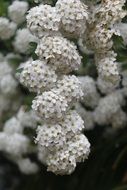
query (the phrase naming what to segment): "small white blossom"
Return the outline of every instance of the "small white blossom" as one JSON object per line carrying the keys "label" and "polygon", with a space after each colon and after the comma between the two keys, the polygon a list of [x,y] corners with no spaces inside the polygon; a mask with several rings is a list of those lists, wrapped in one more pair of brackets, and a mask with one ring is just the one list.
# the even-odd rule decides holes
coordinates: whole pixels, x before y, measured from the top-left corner
{"label": "small white blossom", "polygon": [[79,100],[83,97],[83,94],[80,81],[79,80],[76,76],[72,75],[68,76],[70,75],[67,76],[65,74],[62,78],[62,79],[57,81],[57,86],[56,84],[57,89],[59,89],[60,94],[66,97],[67,102],[70,102],[68,103],[72,102],[72,103]]}
{"label": "small white blossom", "polygon": [[0,89],[2,94],[7,96],[11,96],[16,94],[17,90],[18,83],[11,74],[9,74],[5,75],[5,76],[1,78],[0,83]]}
{"label": "small white blossom", "polygon": [[97,106],[98,102],[100,97],[99,94],[96,89],[96,84],[93,78],[89,77],[90,76],[86,76],[84,77],[78,77],[81,83],[82,89],[84,94],[82,102],[87,106],[93,108]]}
{"label": "small white blossom", "polygon": [[11,20],[18,24],[20,24],[25,21],[25,15],[29,7],[28,3],[25,1],[21,1],[15,0],[8,8],[8,13]]}
{"label": "small white blossom", "polygon": [[12,73],[12,69],[10,65],[9,66],[8,62],[0,62],[0,78],[1,78],[8,74]]}
{"label": "small white blossom", "polygon": [[53,32],[55,32],[56,33],[59,29],[60,20],[60,16],[57,12],[55,8],[56,7],[52,7],[49,5],[45,5],[41,4],[41,5],[35,7],[29,10],[27,17],[27,25],[31,32],[35,35],[40,38]]}
{"label": "small white blossom", "polygon": [[18,112],[17,115],[17,117],[23,127],[28,127],[34,129],[36,128],[37,124],[37,123],[39,120],[39,119],[33,111],[34,110],[26,111],[25,112],[25,107],[21,107]]}
{"label": "small white blossom", "polygon": [[101,93],[106,94],[108,94],[114,91],[116,87],[120,86],[119,85],[119,84],[114,85],[112,82],[101,79],[103,78],[98,77],[97,82],[97,86]]}
{"label": "small white blossom", "polygon": [[12,134],[17,133],[22,134],[23,130],[23,127],[20,122],[16,117],[12,117],[12,118],[6,121],[4,126],[4,130],[3,131],[8,134],[10,135],[14,135]]}
{"label": "small white blossom", "polygon": [[9,39],[14,35],[17,27],[15,23],[11,22],[10,23],[8,19],[4,17],[0,17],[0,39],[4,40],[8,40]]}
{"label": "small white blossom", "polygon": [[55,121],[59,120],[63,118],[68,109],[68,105],[65,97],[59,94],[58,91],[52,90],[53,91],[48,91],[43,93],[43,94],[38,96],[33,100],[32,104],[32,108],[40,117],[48,122],[51,122],[55,120]]}
{"label": "small white blossom", "polygon": [[66,143],[66,145],[64,146],[59,150],[55,153],[50,153],[48,157],[47,158],[48,171],[51,171],[55,173],[55,174],[66,175],[70,175],[74,170],[76,166],[76,162],[80,162],[84,160],[85,159],[87,159],[90,151],[90,145],[86,137],[82,134],[78,135],[76,135],[75,138],[74,138]]}
{"label": "small white blossom", "polygon": [[47,65],[45,60],[39,61],[41,60],[37,60],[33,61],[30,60],[26,62],[23,68],[23,70],[20,75],[20,82],[25,86],[31,91],[39,93],[43,92],[44,90],[48,90],[52,88],[55,84],[57,79],[57,77],[54,71]]}
{"label": "small white blossom", "polygon": [[79,67],[81,63],[81,58],[74,43],[71,42],[67,40],[67,39],[60,36],[55,36],[51,37],[45,37],[41,39],[39,43],[35,52],[39,57],[41,59],[46,59],[51,66],[57,71],[63,73],[68,73],[74,70],[77,70]]}
{"label": "small white blossom", "polygon": [[5,151],[9,154],[14,156],[18,156],[17,157],[22,155],[23,154],[27,153],[29,144],[29,139],[25,136],[21,134],[15,133],[13,135],[5,134],[7,135],[6,138],[6,144]]}
{"label": "small white blossom", "polygon": [[31,34],[29,30],[26,28],[22,29],[17,30],[15,39],[13,44],[16,51],[20,53],[27,54],[30,46],[29,45],[30,42],[37,42],[37,38]]}
{"label": "small white blossom", "polygon": [[86,28],[86,21],[88,18],[87,6],[79,0],[58,0],[56,4],[56,7],[58,12],[61,17],[61,24],[62,30],[68,33],[73,36],[78,35],[78,36],[84,33],[84,32]]}
{"label": "small white blossom", "polygon": [[114,84],[114,85],[118,84],[118,82],[120,79],[119,73],[118,64],[116,61],[116,54],[113,51],[109,52],[105,53],[107,54],[101,55],[102,57],[96,59],[96,63],[99,75],[99,76],[105,80],[110,82]]}

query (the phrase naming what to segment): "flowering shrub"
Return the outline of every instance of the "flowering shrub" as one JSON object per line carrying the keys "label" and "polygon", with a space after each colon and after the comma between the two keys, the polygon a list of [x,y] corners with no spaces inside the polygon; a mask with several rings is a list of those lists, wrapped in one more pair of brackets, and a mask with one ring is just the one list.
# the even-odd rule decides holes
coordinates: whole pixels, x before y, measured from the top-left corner
{"label": "flowering shrub", "polygon": [[[0,135],[0,151],[4,153],[5,157],[15,163],[21,172],[27,175],[37,173],[40,169],[39,165],[45,165],[47,170],[59,175],[69,175],[74,172],[77,164],[90,158],[95,144],[90,145],[91,139],[94,138],[94,134],[90,136],[88,135],[99,127],[105,128],[105,135],[109,129],[114,132],[125,129],[127,122],[127,112],[126,108],[127,88],[126,56],[124,52],[127,44],[126,4],[126,0],[103,0],[99,1],[75,0],[68,0],[46,1],[39,0],[34,2],[16,0],[7,6],[7,14],[0,13],[0,40],[1,44],[0,61],[0,124],[1,128]],[[32,159],[33,154],[37,159]]]}

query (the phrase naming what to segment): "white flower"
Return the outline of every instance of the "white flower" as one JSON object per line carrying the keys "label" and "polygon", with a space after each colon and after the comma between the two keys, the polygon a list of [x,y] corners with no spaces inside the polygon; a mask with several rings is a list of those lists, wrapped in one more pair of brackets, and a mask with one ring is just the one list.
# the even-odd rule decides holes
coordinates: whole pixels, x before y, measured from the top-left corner
{"label": "white flower", "polygon": [[61,128],[64,127],[58,124],[43,124],[42,126],[38,126],[37,131],[37,136],[35,141],[40,145],[44,147],[49,149],[49,150],[53,151],[53,148],[59,147],[64,145],[64,143],[66,140],[64,132],[65,131]]}
{"label": "white flower", "polygon": [[24,158],[26,159],[21,159],[17,160],[17,163],[19,168],[22,173],[30,175],[28,174],[32,174],[37,173],[39,168],[38,167],[36,163],[32,162],[29,158]]}
{"label": "white flower", "polygon": [[81,58],[74,43],[71,42],[67,40],[67,39],[60,36],[54,36],[50,37],[45,37],[41,39],[39,43],[35,52],[39,57],[41,59],[46,59],[51,66],[57,71],[63,73],[68,73],[73,70],[77,70],[79,67],[81,63]]}
{"label": "white flower", "polygon": [[5,75],[5,76],[1,78],[0,83],[0,89],[3,94],[7,96],[11,96],[16,94],[17,90],[18,83],[17,82],[11,74],[9,74]]}
{"label": "white flower", "polygon": [[92,130],[94,127],[94,121],[93,112],[89,111],[86,110],[85,107],[84,108],[81,104],[77,103],[76,106],[76,112],[77,110],[78,114],[80,114],[80,115],[84,121],[84,124],[85,128],[83,129],[88,130]]}
{"label": "white flower", "polygon": [[20,75],[20,82],[25,86],[31,91],[39,93],[43,92],[44,90],[48,90],[52,88],[55,84],[57,79],[57,77],[54,71],[47,65],[45,60],[40,61],[40,60],[31,61],[31,60],[26,62],[23,68],[23,70]]}
{"label": "white flower", "polygon": [[12,69],[10,65],[6,62],[0,62],[0,78],[1,78],[8,74],[12,73]]}
{"label": "white flower", "polygon": [[31,32],[36,35],[36,36],[40,38],[43,37],[43,36],[51,33],[52,35],[52,32],[57,32],[59,30],[60,18],[59,14],[57,14],[55,7],[51,7],[50,5],[45,5],[41,4],[41,5],[35,7],[29,10],[27,17],[27,25]]}
{"label": "white flower", "polygon": [[98,69],[99,76],[105,80],[110,82],[114,84],[114,85],[118,84],[118,83],[120,79],[119,73],[118,64],[116,61],[116,54],[112,51],[110,51],[105,54],[100,56],[103,56],[99,58],[99,56],[96,60],[97,69]]}
{"label": "white flower", "polygon": [[17,117],[23,127],[28,127],[34,129],[36,128],[37,124],[37,123],[39,120],[39,119],[33,111],[34,110],[26,111],[25,112],[25,107],[22,106],[19,110],[17,114]]}
{"label": "white flower", "polygon": [[15,39],[13,44],[15,49],[17,52],[27,54],[29,49],[29,43],[32,42],[37,42],[37,38],[31,34],[29,30],[26,28],[22,29],[19,29],[17,30]]}
{"label": "white flower", "polygon": [[56,4],[56,7],[58,12],[62,19],[61,18],[61,22],[62,30],[74,36],[77,35],[83,34],[86,28],[86,21],[88,18],[87,6],[79,0],[58,0]]}
{"label": "white flower", "polygon": [[70,110],[65,116],[61,122],[59,123],[63,130],[64,130],[64,134],[66,135],[66,139],[74,137],[76,135],[81,133],[85,127],[84,124],[84,122],[78,113],[74,110]]}
{"label": "white flower", "polygon": [[26,136],[25,136],[21,134],[15,133],[12,135],[7,135],[7,140],[6,138],[7,142],[7,147],[6,145],[5,151],[9,154],[15,156],[19,156],[19,157],[23,154],[27,153],[28,152],[29,140]]}
{"label": "white flower", "polygon": [[90,145],[86,137],[82,134],[78,135],[76,135],[75,138],[74,138],[66,143],[67,144],[55,152],[49,154],[47,158],[48,171],[51,171],[55,173],[56,174],[64,175],[68,175],[72,173],[74,170],[76,166],[76,162],[80,162],[88,158],[88,157],[90,150]]}
{"label": "white flower", "polygon": [[119,86],[119,84],[114,85],[112,82],[101,79],[103,78],[98,77],[97,82],[97,86],[101,93],[106,94],[108,94],[115,90],[115,88]]}
{"label": "white flower", "polygon": [[8,19],[4,17],[0,17],[0,39],[4,40],[8,40],[9,39],[14,35],[17,27],[15,23],[11,22],[10,23]]}
{"label": "white flower", "polygon": [[100,95],[99,97],[99,94],[96,89],[96,84],[93,78],[89,77],[90,76],[87,76],[83,77],[78,77],[81,83],[82,89],[84,94],[82,102],[88,107],[93,108],[97,106],[99,99]]}
{"label": "white flower", "polygon": [[124,103],[124,98],[121,93],[121,91],[116,91],[112,93],[103,98],[101,98],[98,105],[95,110],[93,114],[94,114],[94,118],[96,123],[100,125],[105,125],[111,123],[112,117],[121,109],[121,105],[125,104]]}
{"label": "white flower", "polygon": [[4,130],[3,131],[9,135],[14,135],[12,134],[17,133],[22,134],[23,130],[23,127],[20,122],[16,117],[12,117],[12,118],[6,121],[4,126]]}
{"label": "white flower", "polygon": [[11,20],[18,24],[20,24],[25,21],[25,15],[27,11],[29,6],[27,2],[25,1],[21,1],[15,0],[8,8],[8,13]]}
{"label": "white flower", "polygon": [[38,96],[33,100],[32,104],[32,108],[42,119],[48,121],[46,122],[51,122],[59,120],[63,118],[68,109],[68,105],[65,97],[59,94],[58,91],[52,90],[53,91],[48,91],[43,93],[43,94]]}
{"label": "white flower", "polygon": [[83,94],[80,81],[79,80],[76,76],[72,75],[69,76],[69,75],[66,76],[65,74],[60,81],[59,79],[57,82],[57,85],[56,86],[62,96],[66,97],[67,102],[70,102],[68,103],[72,102],[72,103],[79,100],[83,97]]}

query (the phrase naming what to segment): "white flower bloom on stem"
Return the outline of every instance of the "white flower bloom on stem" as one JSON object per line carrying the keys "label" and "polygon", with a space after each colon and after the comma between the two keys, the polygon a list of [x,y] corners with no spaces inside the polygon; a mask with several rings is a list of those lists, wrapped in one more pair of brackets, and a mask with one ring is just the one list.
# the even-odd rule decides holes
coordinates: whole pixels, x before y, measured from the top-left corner
{"label": "white flower bloom on stem", "polygon": [[58,150],[54,153],[50,153],[47,159],[48,171],[52,171],[56,174],[64,175],[68,175],[72,173],[75,169],[76,165],[76,162],[80,162],[84,160],[85,159],[87,159],[90,151],[90,145],[86,137],[82,134],[78,135],[76,135],[73,139],[68,141],[65,146],[64,146]]}
{"label": "white flower bloom on stem", "polygon": [[68,106],[66,98],[64,96],[60,95],[58,91],[52,90],[53,91],[48,91],[43,93],[43,94],[38,96],[33,100],[32,104],[32,108],[40,117],[48,122],[51,122],[59,120],[63,118],[65,114],[68,110]]}
{"label": "white flower bloom on stem", "polygon": [[114,91],[117,86],[118,88],[119,84],[119,83],[115,85],[111,82],[109,81],[103,80],[102,78],[98,77],[97,82],[97,86],[101,93],[106,94],[108,94]]}
{"label": "white flower bloom on stem", "polygon": [[65,116],[61,122],[59,123],[62,128],[63,129],[66,136],[66,138],[71,138],[75,136],[76,134],[80,134],[83,130],[85,128],[84,123],[84,122],[78,113],[74,110],[70,110]]}
{"label": "white flower bloom on stem", "polygon": [[86,28],[86,21],[88,18],[87,6],[79,0],[58,0],[56,4],[56,7],[58,12],[61,17],[61,24],[62,30],[63,30],[68,33],[74,36],[76,36],[84,33],[84,32]]}
{"label": "white flower bloom on stem", "polygon": [[31,32],[35,35],[40,38],[53,32],[55,33],[58,32],[59,28],[60,20],[61,19],[59,14],[57,12],[55,8],[56,7],[52,7],[49,5],[45,5],[41,4],[41,5],[35,7],[29,10],[28,14],[26,18],[27,18],[27,25]]}
{"label": "white flower bloom on stem", "polygon": [[15,133],[12,135],[7,135],[7,140],[6,138],[7,142],[7,145],[5,149],[6,152],[11,155],[18,156],[19,156],[28,152],[29,140],[26,136],[25,136],[21,134]]}
{"label": "white flower bloom on stem", "polygon": [[22,29],[19,29],[17,30],[15,39],[13,44],[16,51],[20,53],[27,54],[30,46],[29,43],[32,42],[37,42],[37,38],[31,34],[29,30],[26,28]]}
{"label": "white flower bloom on stem", "polygon": [[44,147],[50,149],[48,150],[53,150],[54,146],[55,148],[58,147],[63,146],[66,140],[64,132],[64,130],[63,130],[61,125],[57,124],[45,124],[41,126],[38,126],[37,131],[37,136],[35,140],[35,142],[38,142],[38,144]]}
{"label": "white flower bloom on stem", "polygon": [[106,51],[111,49],[113,44],[113,41],[111,39],[114,33],[114,30],[108,30],[106,26],[103,26],[100,22],[95,25],[91,27],[91,26],[87,28],[87,30],[85,36],[86,43],[91,50],[99,52],[99,53],[102,52],[102,53]]}
{"label": "white flower bloom on stem", "polygon": [[1,78],[0,83],[0,89],[2,93],[3,94],[7,96],[11,96],[16,94],[17,93],[17,89],[18,83],[11,74],[9,74],[5,75],[5,76]]}
{"label": "white flower bloom on stem", "polygon": [[57,89],[59,89],[60,94],[66,97],[67,102],[70,102],[68,103],[72,102],[72,103],[79,100],[83,97],[83,94],[80,81],[79,80],[76,76],[72,75],[68,76],[70,75],[64,75],[61,80],[58,80],[56,85]]}
{"label": "white flower bloom on stem", "polygon": [[39,61],[41,60],[37,60],[33,61],[30,60],[26,62],[23,68],[23,70],[20,75],[20,82],[25,86],[31,91],[39,93],[43,92],[43,91],[51,89],[55,85],[57,78],[57,76],[53,70],[47,65],[45,60]]}
{"label": "white flower bloom on stem", "polygon": [[67,40],[67,39],[60,36],[54,36],[50,37],[45,37],[41,39],[39,43],[35,52],[39,57],[41,59],[46,59],[51,66],[57,71],[63,73],[68,73],[74,70],[77,70],[79,67],[81,63],[81,57],[78,52],[77,49],[77,47],[71,42]]}
{"label": "white flower bloom on stem", "polygon": [[32,162],[29,158],[23,158],[25,159],[21,158],[23,159],[19,159],[17,162],[19,168],[21,172],[27,175],[37,173],[38,169],[39,169],[36,163]]}
{"label": "white flower bloom on stem", "polygon": [[115,53],[111,51],[112,52],[107,52],[106,54],[102,55],[103,56],[99,58],[99,56],[96,60],[96,63],[99,76],[105,80],[110,82],[114,84],[114,85],[118,84],[118,83],[120,79],[119,73],[118,64],[116,61],[116,55]]}
{"label": "white flower bloom on stem", "polygon": [[99,16],[97,18],[99,22],[100,20],[102,24],[106,24],[109,23],[107,24],[112,25],[116,22],[122,20],[122,18],[126,16],[126,11],[125,11],[122,9],[126,1],[127,0],[114,0],[116,1],[108,0],[104,0],[96,10],[95,8],[95,12],[94,14]]}
{"label": "white flower bloom on stem", "polygon": [[4,17],[0,17],[0,39],[3,40],[7,40],[11,38],[15,33],[17,27],[15,23],[11,22],[6,18]]}
{"label": "white flower bloom on stem", "polygon": [[85,128],[83,129],[88,130],[92,130],[94,127],[94,121],[93,112],[89,111],[86,110],[81,104],[77,103],[76,106],[76,112],[77,110],[78,114],[80,114],[80,115],[84,121],[84,124]]}
{"label": "white flower bloom on stem", "polygon": [[17,133],[22,134],[23,130],[23,127],[20,122],[16,117],[12,117],[12,118],[6,121],[4,125],[4,130],[3,131],[9,135],[14,135],[12,134]]}
{"label": "white flower bloom on stem", "polygon": [[91,108],[93,108],[97,106],[98,102],[100,97],[98,91],[97,93],[96,84],[94,80],[94,79],[88,76],[84,76],[86,77],[78,77],[78,78],[81,83],[82,89],[84,94],[82,102],[87,106]]}
{"label": "white flower bloom on stem", "polygon": [[21,1],[15,0],[8,8],[8,13],[11,20],[18,24],[20,24],[25,21],[25,15],[29,7],[28,3],[25,1]]}

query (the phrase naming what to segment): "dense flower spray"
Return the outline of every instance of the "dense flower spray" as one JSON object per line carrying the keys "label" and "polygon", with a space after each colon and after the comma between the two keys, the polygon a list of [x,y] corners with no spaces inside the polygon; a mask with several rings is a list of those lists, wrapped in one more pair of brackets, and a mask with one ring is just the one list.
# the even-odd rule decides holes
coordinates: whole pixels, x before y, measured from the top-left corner
{"label": "dense flower spray", "polygon": [[[90,150],[90,145],[87,139],[82,132],[84,128],[84,122],[78,113],[72,109],[76,101],[79,101],[83,97],[83,93],[79,79],[73,75],[68,75],[72,70],[77,70],[81,63],[81,57],[78,52],[77,48],[74,43],[70,41],[63,36],[80,36],[86,30],[86,21],[88,17],[87,8],[88,7],[78,0],[65,1],[58,0],[55,7],[51,7],[50,5],[44,5],[42,4],[31,9],[30,10],[27,16],[27,25],[31,32],[39,38],[39,41],[35,53],[38,55],[39,59],[34,61],[30,60],[24,66],[23,70],[20,75],[20,82],[30,89],[29,90],[37,93],[37,95],[33,101],[32,106],[33,109],[42,120],[42,124],[37,128],[37,136],[35,141],[38,143],[39,151],[42,156],[41,161],[46,163],[48,167],[48,171],[51,171],[57,174],[71,174],[74,170],[76,166],[76,162],[80,162],[88,157]],[[46,153],[46,160],[43,159],[43,148]],[[63,35],[62,35],[61,31],[63,31]]]}

